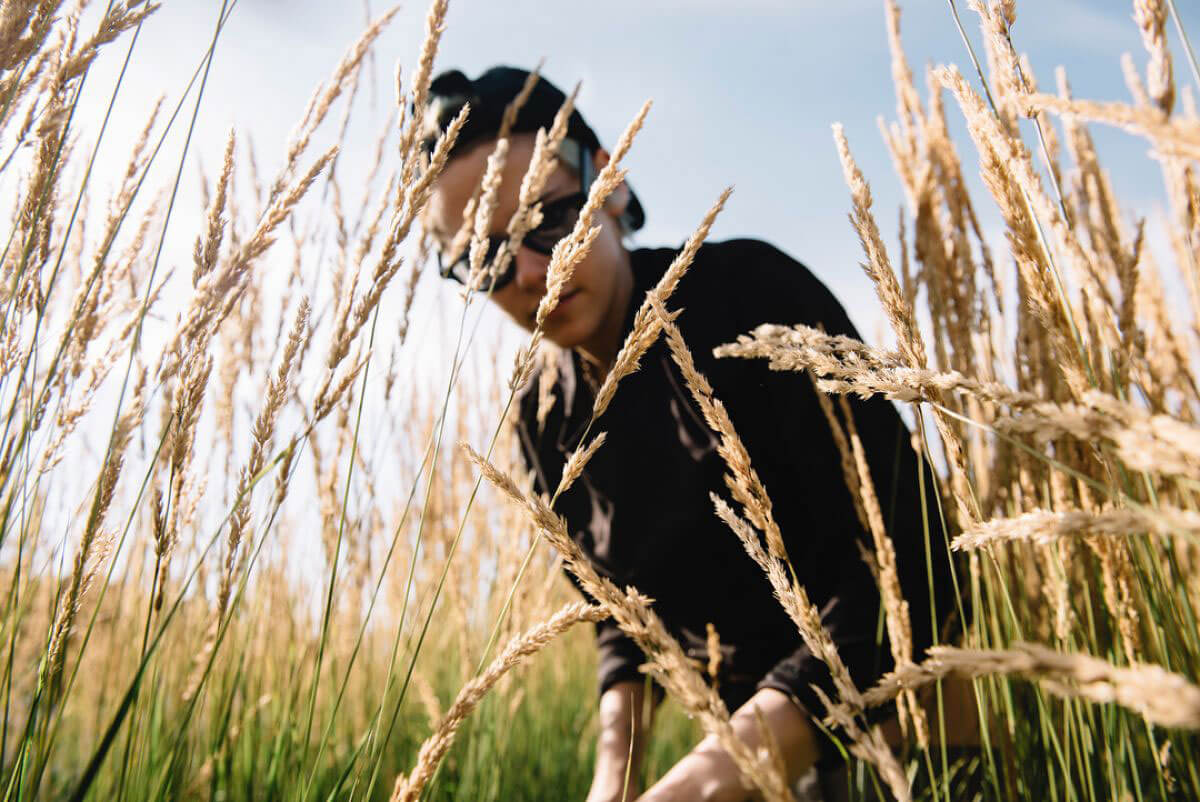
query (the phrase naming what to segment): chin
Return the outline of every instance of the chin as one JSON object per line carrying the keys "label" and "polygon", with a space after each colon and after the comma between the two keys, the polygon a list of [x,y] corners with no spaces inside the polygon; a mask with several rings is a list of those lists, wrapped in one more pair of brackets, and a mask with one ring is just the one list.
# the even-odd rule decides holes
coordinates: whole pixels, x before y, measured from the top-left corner
{"label": "chin", "polygon": [[577,337],[564,337],[556,333],[546,332],[546,339],[558,347],[565,349],[571,349],[577,347],[582,344],[582,340]]}
{"label": "chin", "polygon": [[547,327],[544,334],[548,340],[561,348],[570,349],[582,345],[587,339],[584,327],[580,325],[580,321],[570,320],[557,325]]}

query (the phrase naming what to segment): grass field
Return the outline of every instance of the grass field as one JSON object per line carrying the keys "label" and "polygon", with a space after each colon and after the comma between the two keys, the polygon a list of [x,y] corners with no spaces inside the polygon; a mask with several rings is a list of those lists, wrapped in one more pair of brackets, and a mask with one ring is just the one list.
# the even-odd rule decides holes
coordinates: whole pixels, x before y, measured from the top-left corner
{"label": "grass field", "polygon": [[[419,386],[397,368],[419,279],[429,253],[419,219],[454,129],[426,161],[416,142],[447,3],[433,0],[423,52],[406,55],[394,124],[378,143],[377,169],[361,187],[336,180],[337,144],[372,45],[398,11],[383,13],[347,51],[272,161],[251,161],[247,133],[234,131],[200,198],[143,183],[165,137],[203,114],[204,61],[191,93],[152,110],[111,195],[90,180],[106,121],[75,116],[83,92],[109,96],[115,88],[83,80],[98,54],[127,48],[154,4],[116,2],[82,15],[57,0],[6,0],[0,8],[0,161],[8,230],[0,263],[0,757],[4,799],[584,799],[596,730],[595,668],[588,621],[610,615],[639,640],[670,699],[657,724],[645,775],[657,778],[706,731],[726,742],[751,786],[769,800],[791,798],[770,757],[732,744],[727,714],[642,598],[597,576],[547,502],[531,493],[507,421],[515,391],[537,373],[543,336],[535,331],[514,365],[497,363],[475,337],[483,298],[464,294],[447,324],[458,344],[440,386]],[[1035,76],[1020,55],[1013,3],[1000,0],[945,12],[982,31],[982,52],[964,34],[963,65],[913,74],[903,55],[898,7],[887,0],[896,118],[881,129],[907,200],[894,239],[839,127],[828,151],[846,170],[848,223],[892,330],[893,351],[845,341],[802,326],[763,326],[725,347],[723,355],[813,374],[843,439],[845,476],[861,502],[899,669],[874,688],[854,688],[773,540],[752,469],[731,458],[737,506],[722,513],[840,684],[824,723],[852,758],[855,793],[880,787],[896,798],[953,799],[951,758],[937,745],[943,722],[912,703],[948,676],[970,679],[984,734],[979,766],[985,799],[1200,799],[1200,572],[1200,390],[1194,368],[1200,328],[1200,123],[1192,97],[1200,78],[1190,47],[1168,49],[1175,0],[1135,0],[1129,8],[1146,48],[1127,62],[1128,104],[1074,99],[1065,76]],[[881,393],[909,410],[917,447],[936,468],[939,505],[927,510],[952,536],[930,549],[951,561],[968,608],[966,637],[914,662],[889,547],[837,399]],[[1115,126],[1146,140],[1147,168],[1163,175],[1164,215],[1124,207],[1103,168],[1088,126]],[[666,316],[671,287],[664,283],[643,303],[625,357],[665,335],[681,365],[689,355]],[[867,723],[870,709],[898,698],[908,737],[897,749]],[[695,381],[697,403],[735,456],[738,428]],[[162,252],[185,207],[200,215],[191,252]],[[551,262],[547,312],[579,253],[562,247]],[[492,228],[485,190],[468,246]],[[588,608],[562,575],[566,566],[599,603]],[[618,360],[605,383],[614,389],[635,359]],[[620,179],[611,171],[597,179],[593,204]],[[689,244],[697,246],[722,205],[720,198]],[[981,176],[988,195],[970,196],[967,176]],[[586,213],[570,241],[586,243]],[[637,117],[622,142],[636,148]]]}

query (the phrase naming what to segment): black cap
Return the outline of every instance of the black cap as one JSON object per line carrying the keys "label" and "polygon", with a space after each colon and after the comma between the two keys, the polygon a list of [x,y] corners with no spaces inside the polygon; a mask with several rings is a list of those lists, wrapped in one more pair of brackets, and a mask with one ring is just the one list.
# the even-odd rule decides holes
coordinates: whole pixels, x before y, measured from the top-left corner
{"label": "black cap", "polygon": [[[470,112],[451,152],[451,158],[478,143],[495,137],[499,131],[506,108],[522,89],[530,73],[520,68],[495,66],[471,81],[460,70],[448,70],[435,77],[431,83],[422,145],[427,152],[432,150],[437,137],[457,115],[465,103],[470,103]],[[550,128],[557,113],[567,99],[564,93],[540,75],[525,103],[518,112],[510,133],[527,133]],[[593,152],[601,147],[598,137],[575,108],[568,121],[566,139]],[[639,230],[645,223],[644,209],[630,188],[630,198],[624,217],[629,230]]]}

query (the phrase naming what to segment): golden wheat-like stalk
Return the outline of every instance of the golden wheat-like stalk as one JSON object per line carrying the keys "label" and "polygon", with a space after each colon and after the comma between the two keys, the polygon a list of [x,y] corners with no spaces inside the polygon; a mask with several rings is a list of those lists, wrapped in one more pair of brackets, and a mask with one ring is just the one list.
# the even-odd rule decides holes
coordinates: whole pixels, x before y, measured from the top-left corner
{"label": "golden wheat-like stalk", "polygon": [[605,609],[583,602],[576,602],[565,606],[548,619],[525,633],[512,639],[498,657],[481,673],[466,683],[460,690],[454,701],[437,723],[432,734],[421,744],[413,770],[406,776],[397,777],[391,798],[392,802],[416,802],[444,756],[452,744],[460,726],[487,694],[506,673],[546,647],[549,643],[572,626],[583,621],[597,622],[609,616]]}
{"label": "golden wheat-like stalk", "polygon": [[769,760],[756,753],[737,737],[730,723],[728,710],[714,690],[706,684],[699,671],[651,608],[649,600],[632,588],[622,592],[609,580],[601,576],[569,534],[565,520],[551,510],[545,500],[522,491],[512,479],[464,444],[463,448],[488,481],[512,501],[525,509],[538,531],[561,555],[564,567],[578,579],[582,588],[602,605],[625,633],[635,641],[647,656],[650,671],[658,682],[692,714],[696,715],[706,732],[714,736],[745,778],[770,800],[794,800],[784,778],[775,773]]}
{"label": "golden wheat-like stalk", "polygon": [[1130,537],[1148,533],[1167,537],[1174,536],[1200,540],[1200,515],[1194,511],[1170,507],[1124,508],[1093,512],[1078,509],[1057,511],[1037,510],[1011,518],[994,519],[975,526],[954,538],[951,546],[957,550],[974,550],[997,544],[1016,541],[1026,541],[1045,545],[1064,538],[1103,537]]}
{"label": "golden wheat-like stalk", "polygon": [[545,279],[546,290],[538,306],[535,320],[538,327],[543,327],[546,319],[556,307],[562,292],[573,275],[576,266],[586,255],[599,231],[592,223],[597,213],[613,192],[624,182],[627,170],[620,165],[632,145],[634,139],[642,127],[652,104],[647,101],[622,133],[608,161],[597,175],[588,191],[588,198],[581,210],[575,226],[571,234],[556,243],[552,252]]}
{"label": "golden wheat-like stalk", "polygon": [[732,188],[726,188],[706,214],[699,225],[673,260],[662,277],[642,302],[635,313],[633,326],[614,359],[612,365],[596,393],[592,414],[594,419],[600,417],[611,401],[621,380],[638,369],[641,357],[653,344],[659,333],[658,317],[654,314],[651,296],[661,303],[667,301],[688,269],[732,192]]}
{"label": "golden wheat-like stalk", "polygon": [[1015,643],[1006,649],[970,649],[945,646],[932,647],[926,660],[919,664],[903,667],[887,675],[874,687],[863,694],[864,703],[872,707],[887,703],[902,690],[913,690],[951,675],[973,678],[995,675],[1013,675],[1031,679],[1058,696],[1080,698],[1100,704],[1114,703],[1135,711],[1153,725],[1200,730],[1200,688],[1182,676],[1153,665],[1115,666],[1091,655],[1062,653],[1038,644]]}

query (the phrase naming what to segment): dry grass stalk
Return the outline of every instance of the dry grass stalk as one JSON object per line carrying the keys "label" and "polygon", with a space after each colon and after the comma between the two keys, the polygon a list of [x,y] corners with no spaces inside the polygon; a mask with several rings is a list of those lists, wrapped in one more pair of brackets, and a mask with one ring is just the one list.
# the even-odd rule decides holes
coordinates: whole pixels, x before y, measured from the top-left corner
{"label": "dry grass stalk", "polygon": [[1021,96],[1025,93],[1019,59],[1009,37],[1009,29],[1015,22],[1015,0],[969,0],[969,6],[979,14],[982,34],[989,67],[989,74],[992,96],[998,105],[999,119],[1011,133],[1016,130],[1016,117],[1023,112],[1020,102]]}
{"label": "dry grass stalk", "polygon": [[[521,88],[511,101],[506,105],[497,134],[497,139],[501,140],[509,137],[512,127],[516,122],[520,112],[524,107],[540,79],[541,71],[544,64],[544,58],[529,72]],[[572,101],[569,97],[568,102]]]}
{"label": "dry grass stalk", "polygon": [[[812,371],[807,372],[813,384],[815,393],[838,451],[844,480],[854,503],[855,511],[862,529],[866,532],[870,526],[860,491],[858,468],[843,426],[839,420],[828,394],[818,387],[816,378]],[[875,565],[874,557],[870,557],[870,564]],[[877,565],[872,572],[878,577]]]}
{"label": "dry grass stalk", "polygon": [[872,203],[870,188],[854,161],[841,126],[835,125],[833,130],[847,185],[850,189],[854,206],[850,219],[858,234],[867,260],[862,266],[876,288],[877,294],[896,335],[899,346],[907,361],[914,367],[925,368],[928,362],[924,342],[913,313],[891,267],[885,246],[871,211]]}
{"label": "dry grass stalk", "polygon": [[1180,119],[1166,119],[1156,110],[1149,107],[1129,105],[1125,103],[1079,100],[1038,93],[1029,96],[1028,102],[1032,108],[1089,121],[1102,123],[1123,129],[1130,133],[1150,139],[1157,149],[1167,155],[1193,160],[1200,158],[1200,135],[1191,121]]}
{"label": "dry grass stalk", "polygon": [[[565,137],[579,88],[577,84],[557,112],[549,130],[539,129],[535,135],[535,144],[529,167],[523,177],[518,194],[518,206],[507,225],[509,239],[504,250],[497,257],[496,275],[502,273],[519,250],[526,234],[541,222],[541,208],[538,199],[557,164],[559,150]],[[513,101],[521,100],[520,96]]]}
{"label": "dry grass stalk", "polygon": [[1069,255],[1078,275],[1088,275],[1088,260],[1078,240],[1056,205],[1047,195],[1028,151],[1022,143],[1003,128],[959,72],[954,67],[937,69],[936,75],[939,82],[954,94],[967,121],[968,130],[980,153],[983,177],[998,205],[1007,225],[1010,244],[1031,302],[1051,342],[1063,376],[1077,398],[1090,387],[1083,355],[1073,343],[1078,337],[1068,301],[1059,291],[1063,281],[1056,271],[1051,244],[1042,237],[1039,221],[1046,223],[1063,251]]}
{"label": "dry grass stalk", "polygon": [[581,444],[575,449],[567,459],[562,472],[562,476],[554,494],[555,498],[559,497],[569,489],[583,472],[584,468],[594,454],[603,444],[606,438],[606,433],[600,432],[585,446]]}
{"label": "dry grass stalk", "polygon": [[[389,177],[378,199],[375,209],[371,214],[367,225],[361,236],[353,254],[352,263],[361,264],[366,260],[372,249],[380,231],[385,217],[394,197],[397,177],[394,171]],[[364,195],[364,205],[367,199]]]}
{"label": "dry grass stalk", "polygon": [[485,270],[485,260],[489,246],[488,238],[495,210],[497,197],[507,159],[509,144],[507,139],[500,138],[496,142],[491,154],[489,155],[481,182],[478,202],[474,212],[469,254],[469,274],[466,292],[477,290],[487,278],[493,278],[497,275],[494,269]]}
{"label": "dry grass stalk", "polygon": [[[900,585],[894,545],[886,532],[882,513],[863,446],[857,431],[849,404],[844,397],[839,397],[840,406],[852,449],[859,479],[859,493],[869,521],[869,530],[873,540],[878,582],[884,603],[886,623],[891,653],[897,666],[912,662],[912,629],[908,603],[904,598]],[[901,723],[905,726],[906,718],[911,718],[920,748],[927,748],[929,740],[928,723],[914,694],[908,694],[900,706]]]}
{"label": "dry grass stalk", "polygon": [[[425,35],[412,82],[411,99],[412,119],[402,131],[399,146],[402,161],[401,174],[401,187],[411,186],[416,178],[421,162],[420,149],[415,146],[427,129],[426,110],[428,94],[431,81],[433,64],[445,25],[445,20],[449,4],[448,0],[432,0],[425,22]],[[398,90],[400,84],[399,65],[397,65],[396,83]],[[409,211],[412,215],[416,210],[410,201]],[[402,107],[402,120],[404,111],[402,95],[398,101]]]}
{"label": "dry grass stalk", "polygon": [[544,431],[545,423],[555,403],[555,397],[553,390],[558,381],[560,369],[559,364],[564,355],[558,348],[544,344],[541,352],[542,364],[538,374],[538,404],[536,414],[539,435]]}
{"label": "dry grass stalk", "polygon": [[285,167],[272,184],[269,197],[272,202],[284,191],[291,170],[299,161],[301,155],[306,151],[314,133],[327,116],[330,109],[348,85],[356,85],[364,60],[373,44],[402,7],[397,4],[371,22],[342,58],[328,81],[319,87],[310,98],[301,120],[292,136],[284,158]]}
{"label": "dry grass stalk", "polygon": [[212,336],[242,298],[250,280],[252,266],[274,243],[277,229],[291,214],[317,177],[337,152],[336,145],[315,161],[308,171],[285,192],[281,193],[262,214],[254,231],[220,267],[212,270],[199,279],[189,311],[181,317],[169,345],[164,350],[157,373],[160,381],[175,375],[188,352],[196,348],[202,338]]}
{"label": "dry grass stalk", "polygon": [[648,298],[663,330],[672,356],[709,427],[720,436],[718,451],[729,472],[723,477],[734,499],[741,504],[748,518],[765,536],[768,549],[774,559],[787,561],[788,557],[780,529],[773,516],[771,501],[750,461],[750,457],[722,402],[714,397],[714,390],[707,380],[696,368],[691,353],[674,321],[680,312],[669,314],[657,298],[651,293]]}
{"label": "dry grass stalk", "polygon": [[1166,414],[1152,414],[1132,404],[1099,391],[1089,391],[1084,395],[1082,404],[1065,404],[1039,403],[1025,410],[1020,415],[998,418],[994,423],[996,430],[1009,434],[1025,434],[1043,442],[1067,435],[1088,443],[1100,437],[1112,444],[1116,454],[1129,468],[1160,474],[1184,476],[1195,476],[1200,466],[1200,428]]}
{"label": "dry grass stalk", "polygon": [[850,738],[849,750],[852,755],[875,766],[897,802],[910,802],[912,796],[910,783],[901,766],[884,739],[882,731],[877,725],[864,730],[846,707],[832,702],[820,688],[815,688],[816,693],[822,700],[828,712],[827,721],[842,728]]}
{"label": "dry grass stalk", "polygon": [[49,3],[38,0],[17,0],[6,4],[0,10],[0,69],[11,72],[22,62],[38,53],[42,44],[52,29],[61,0]]}
{"label": "dry grass stalk", "polygon": [[[377,306],[386,288],[402,264],[402,260],[396,257],[399,246],[408,236],[414,222],[419,216],[427,201],[437,177],[443,170],[460,132],[469,114],[469,105],[465,105],[436,142],[432,155],[424,171],[409,184],[400,184],[404,197],[395,201],[393,219],[371,278],[371,285],[353,307],[353,311],[335,331],[326,360],[329,371],[316,395],[315,409],[328,413],[334,405],[330,392],[337,367],[349,353],[352,344]],[[350,311],[352,298],[345,298],[345,310]],[[325,415],[314,415],[319,420]]]}
{"label": "dry grass stalk", "polygon": [[429,680],[423,672],[416,672],[412,681],[421,705],[432,728],[436,728],[438,723],[442,719],[444,712],[433,687]]}
{"label": "dry grass stalk", "polygon": [[[542,218],[539,198],[546,183],[557,166],[559,148],[565,136],[578,86],[557,111],[549,132],[541,128],[536,132],[534,151],[518,192],[518,205],[507,225],[508,239],[498,252],[488,274],[497,277],[507,271],[511,261],[519,250],[526,234],[540,223]],[[527,383],[538,366],[539,355],[543,369],[539,382],[540,408],[539,415],[543,421],[552,399],[549,373],[557,373],[557,365],[546,371],[551,354],[542,355],[545,346],[543,325],[538,322],[528,345],[518,350],[508,384],[510,391],[515,392]],[[590,242],[597,232],[584,231],[582,215],[567,238],[576,238]],[[468,203],[464,214],[473,209],[476,198]],[[575,254],[580,258],[587,252],[584,247]],[[556,258],[552,252],[548,275]],[[511,103],[505,112],[515,108]]]}
{"label": "dry grass stalk", "polygon": [[1150,58],[1147,67],[1147,86],[1150,97],[1165,117],[1170,115],[1173,109],[1175,94],[1171,58],[1166,39],[1167,8],[1163,0],[1133,0],[1134,18],[1140,29],[1142,39]]}
{"label": "dry grass stalk", "polygon": [[[6,249],[0,272],[4,286],[0,297],[17,298],[19,312],[37,306],[45,315],[44,279],[42,268],[47,266],[56,225],[61,165],[70,158],[70,142],[63,144],[63,152],[55,158],[61,132],[50,131],[39,136],[38,157],[32,174],[27,180],[18,219],[12,236],[16,237]],[[102,234],[95,247],[92,270],[78,282],[70,318],[76,325],[64,333],[63,347],[70,350],[68,362],[76,377],[86,348],[104,327],[106,306],[116,284],[132,269],[133,258],[141,248],[144,231],[135,236],[122,259],[110,262],[118,232],[128,215],[139,184],[139,175],[148,163],[147,143],[161,107],[161,98],[153,107],[140,134],[136,137],[118,187],[109,203]],[[147,211],[142,227],[155,217],[153,211]],[[82,220],[76,230],[82,252]],[[83,265],[83,259],[75,259],[75,264]]]}
{"label": "dry grass stalk", "polygon": [[864,703],[870,707],[885,704],[903,690],[913,690],[953,675],[970,679],[992,675],[1013,675],[1036,681],[1048,691],[1067,698],[1077,697],[1101,704],[1115,703],[1141,715],[1153,725],[1194,730],[1200,729],[1200,688],[1181,676],[1154,665],[1115,666],[1091,655],[1062,653],[1037,644],[1014,643],[1007,649],[966,649],[944,646],[931,647],[929,658],[920,664],[908,666],[887,675],[873,688],[863,694]]}
{"label": "dry grass stalk", "polygon": [[1121,57],[1121,67],[1126,86],[1134,100],[1135,105],[1144,107],[1151,106],[1151,101],[1141,76],[1130,53],[1123,53]]}
{"label": "dry grass stalk", "polygon": [[228,188],[234,164],[235,131],[231,129],[227,140],[220,177],[217,183],[215,194],[209,207],[206,231],[202,236],[198,236],[194,248],[194,266],[191,285],[196,286],[202,277],[208,274],[216,264],[226,224],[225,215]]}
{"label": "dry grass stalk", "polygon": [[717,216],[732,193],[732,188],[726,188],[706,214],[699,225],[673,260],[663,276],[642,302],[635,314],[633,326],[617,354],[596,395],[593,407],[593,418],[599,418],[610,403],[620,380],[638,369],[641,357],[656,340],[660,329],[658,316],[653,312],[652,297],[660,303],[665,304],[690,266],[696,254],[706,238]]}
{"label": "dry grass stalk", "polygon": [[[859,236],[868,261],[862,265],[876,287],[877,294],[891,323],[902,353],[913,368],[924,369],[928,364],[924,342],[912,311],[896,278],[878,227],[871,211],[872,200],[869,186],[853,159],[841,126],[836,125],[834,133],[846,181],[852,195],[853,209],[850,218]],[[952,469],[952,487],[960,518],[965,522],[977,520],[979,516],[968,482],[966,461],[960,436],[943,413],[935,408],[935,420]]]}
{"label": "dry grass stalk", "polygon": [[168,469],[167,516],[163,536],[156,544],[157,556],[160,567],[158,584],[160,589],[165,582],[171,557],[177,544],[181,517],[186,520],[183,513],[198,423],[212,368],[213,361],[207,350],[209,339],[207,333],[202,332],[180,373],[172,405],[164,405],[164,412],[170,411],[164,460]]}
{"label": "dry grass stalk", "polygon": [[910,367],[899,355],[867,346],[859,341],[839,335],[828,335],[818,329],[802,325],[786,326],[762,324],[747,335],[739,335],[736,342],[719,346],[714,352],[718,357],[766,358],[772,370],[789,371],[813,371],[819,390],[831,393],[853,393],[864,398],[879,394],[891,400],[908,402],[921,401],[944,403],[943,394],[949,392],[963,393],[991,403],[1004,405],[1016,410],[1029,409],[1041,401],[1037,395],[1014,390],[998,382],[971,379],[956,371],[938,372]]}
{"label": "dry grass stalk", "polygon": [[243,540],[250,535],[250,504],[253,487],[264,467],[267,449],[274,435],[275,421],[288,396],[289,380],[295,366],[295,359],[306,333],[309,314],[309,304],[306,297],[300,303],[291,332],[288,336],[277,372],[268,382],[265,393],[265,402],[251,430],[251,450],[245,466],[241,469],[235,497],[235,504],[229,520],[230,531],[227,540],[225,562],[218,589],[216,618],[220,620],[225,614],[235,575],[236,560]]}
{"label": "dry grass stalk", "polygon": [[[498,276],[504,273],[512,256],[518,251],[525,234],[537,222],[529,223],[534,203],[555,165],[553,156],[566,132],[567,120],[572,110],[575,96],[573,91],[556,114],[549,135],[541,128],[535,136],[535,149],[528,168],[523,178],[518,207],[508,224],[510,240],[495,256],[490,274]],[[513,125],[540,78],[540,63],[527,77],[520,91],[506,106],[495,139],[499,141],[508,139]],[[455,262],[469,245],[472,233],[472,223],[482,187],[481,183],[476,188],[464,207],[462,223],[446,250],[447,263]],[[536,190],[531,194],[526,193],[527,185],[536,185]]]}
{"label": "dry grass stalk", "polygon": [[1130,663],[1137,662],[1137,655],[1142,653],[1144,643],[1140,626],[1141,615],[1137,601],[1139,581],[1125,542],[1106,537],[1089,537],[1084,540],[1097,556],[1101,566],[1102,588],[1105,605],[1116,622],[1120,638],[1120,645]]}
{"label": "dry grass stalk", "polygon": [[[1097,327],[1106,347],[1122,357],[1129,348],[1118,345],[1118,340],[1128,340],[1132,345],[1132,302],[1137,276],[1137,262],[1141,246],[1140,236],[1129,247],[1120,212],[1115,205],[1111,184],[1102,169],[1089,130],[1072,119],[1063,119],[1069,153],[1077,165],[1072,221],[1076,229],[1087,232],[1090,243],[1089,260],[1083,265],[1085,273],[1077,277],[1084,300],[1084,311],[1090,327]],[[1061,68],[1057,73],[1060,95],[1069,99],[1071,89]],[[1116,301],[1110,288],[1114,276],[1121,292],[1121,302]],[[1097,354],[1093,354],[1093,364],[1102,358]],[[1093,345],[1101,340],[1092,337]]]}
{"label": "dry grass stalk", "polygon": [[111,551],[113,534],[104,530],[104,521],[111,505],[124,462],[127,448],[141,422],[145,407],[145,384],[142,380],[129,408],[118,418],[75,553],[71,573],[53,620],[45,660],[39,669],[38,684],[47,690],[52,704],[61,689],[60,684],[66,662],[66,650],[83,597]]}
{"label": "dry grass stalk", "polygon": [[558,241],[553,248],[545,279],[546,291],[539,304],[535,318],[537,327],[542,328],[547,317],[556,307],[562,292],[573,276],[575,267],[586,255],[600,229],[592,225],[596,214],[614,191],[623,183],[627,172],[620,164],[632,145],[634,138],[641,129],[652,104],[648,100],[638,112],[622,134],[613,150],[609,160],[599,172],[589,189],[587,200],[581,210],[575,226],[570,235]]}
{"label": "dry grass stalk", "polygon": [[804,587],[792,581],[780,560],[773,557],[762,547],[757,532],[716,494],[710,494],[717,514],[730,527],[750,556],[764,572],[770,582],[776,598],[792,620],[811,652],[828,665],[841,701],[854,709],[861,709],[860,694],[838,652],[835,644],[821,621],[820,612],[810,600]]}
{"label": "dry grass stalk", "polygon": [[95,59],[102,47],[118,38],[122,33],[139,25],[150,15],[157,11],[161,4],[153,3],[146,3],[142,0],[129,0],[124,3],[113,3],[102,19],[95,33],[63,60],[51,81],[50,94],[61,92],[65,87],[84,73]]}
{"label": "dry grass stalk", "polygon": [[607,618],[609,614],[604,608],[577,601],[566,606],[545,621],[518,637],[513,638],[497,658],[481,673],[467,682],[429,736],[420,747],[414,768],[407,777],[398,776],[391,798],[392,802],[416,802],[452,744],[460,726],[484,697],[503,676],[530,656],[542,650],[555,638],[577,623],[584,621],[595,622]]}
{"label": "dry grass stalk", "polygon": [[821,621],[820,612],[810,600],[804,587],[791,581],[785,572],[782,561],[772,558],[761,546],[757,533],[716,494],[710,494],[718,516],[733,530],[750,556],[766,574],[772,586],[775,597],[796,625],[803,640],[811,652],[828,666],[840,700],[836,704],[818,687],[813,688],[825,706],[829,720],[841,727],[851,739],[851,753],[875,765],[898,800],[911,799],[909,784],[895,756],[887,746],[877,726],[863,731],[855,718],[856,713],[865,709],[860,693],[839,654],[835,644]]}
{"label": "dry grass stalk", "polygon": [[[919,95],[916,89],[912,72],[904,56],[900,35],[901,7],[893,0],[885,0],[885,11],[889,49],[891,56],[891,73],[897,96],[897,116],[901,137],[884,136],[898,164],[904,173],[904,167],[915,162],[918,155],[917,136],[925,124],[925,117]],[[912,183],[912,175],[906,175],[906,184]]]}
{"label": "dry grass stalk", "polygon": [[[397,200],[392,221],[368,289],[351,309],[352,297],[346,297],[343,302],[344,315],[334,330],[326,359],[327,372],[315,396],[312,419],[314,424],[325,418],[335,407],[365,363],[365,358],[360,358],[353,367],[337,378],[337,368],[349,354],[352,345],[377,306],[386,288],[402,264],[397,254],[400,243],[405,240],[429,197],[434,182],[448,160],[450,153],[469,114],[469,105],[465,105],[436,142],[431,159],[424,172],[405,189],[404,202]],[[407,314],[412,302],[413,278],[405,303],[403,330],[407,332]],[[423,236],[418,255],[426,247]]]}
{"label": "dry grass stalk", "polygon": [[994,519],[980,524],[958,535],[951,544],[955,550],[974,550],[1013,541],[1028,541],[1045,546],[1063,538],[1092,537],[1132,537],[1144,534],[1152,534],[1165,537],[1177,536],[1200,541],[1200,513],[1172,507],[1144,508],[1124,508],[1093,512],[1075,509],[1059,511],[1037,510],[1011,518]]}
{"label": "dry grass stalk", "polygon": [[706,672],[714,689],[719,689],[718,680],[722,662],[722,655],[719,634],[712,622],[707,622],[706,627],[706,651],[707,655]]}
{"label": "dry grass stalk", "polygon": [[623,593],[609,580],[601,576],[569,534],[565,520],[553,512],[545,500],[522,491],[512,479],[464,444],[463,448],[488,481],[512,501],[526,510],[538,531],[560,554],[565,568],[579,580],[581,587],[602,606],[647,655],[650,671],[663,687],[686,709],[697,717],[705,731],[715,737],[737,766],[744,779],[750,781],[769,800],[793,800],[784,778],[775,774],[769,760],[756,753],[737,737],[729,721],[728,711],[716,692],[706,684],[699,671],[651,608],[650,601],[630,587]]}
{"label": "dry grass stalk", "polygon": [[[1167,412],[1167,393],[1174,388],[1193,401],[1200,397],[1191,371],[1187,348],[1172,323],[1161,281],[1152,262],[1143,253],[1143,258],[1146,263],[1140,271],[1135,301],[1136,313],[1147,324],[1138,332],[1138,354],[1142,359],[1133,363],[1138,379],[1145,390],[1152,411],[1158,413]],[[1188,405],[1183,405],[1178,413],[1182,419],[1187,412]]]}

